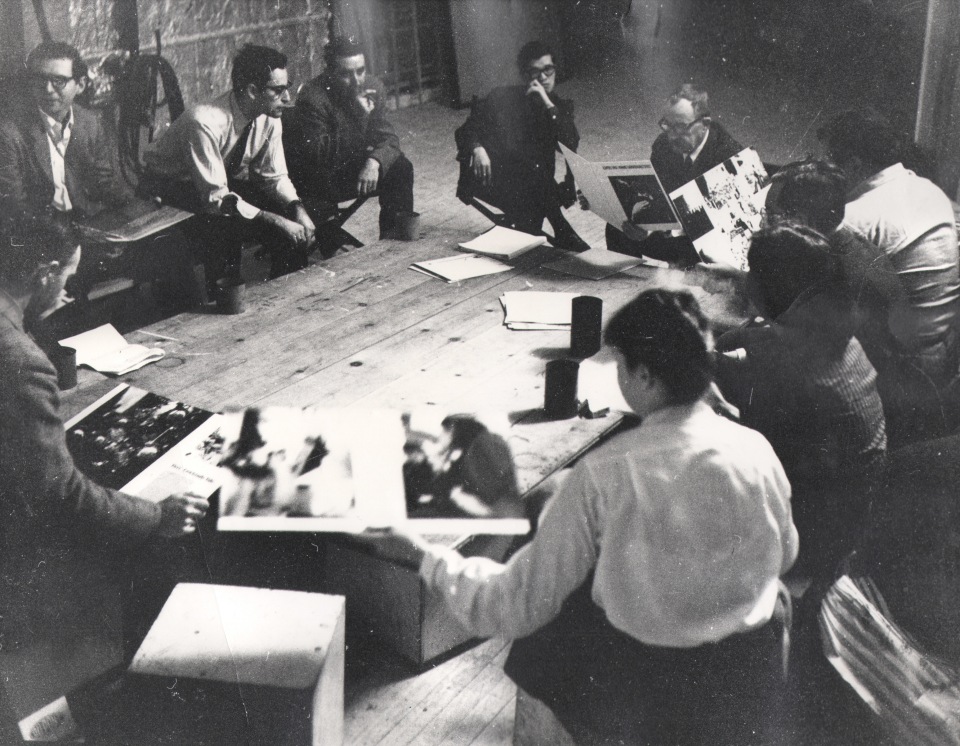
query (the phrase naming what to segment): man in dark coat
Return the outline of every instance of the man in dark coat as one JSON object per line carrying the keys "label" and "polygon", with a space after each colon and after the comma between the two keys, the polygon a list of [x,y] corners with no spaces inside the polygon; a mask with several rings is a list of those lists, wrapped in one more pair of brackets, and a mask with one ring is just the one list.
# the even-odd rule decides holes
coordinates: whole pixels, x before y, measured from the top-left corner
{"label": "man in dark coat", "polygon": [[321,232],[317,242],[323,242],[322,225],[331,215],[335,203],[378,193],[381,207],[379,221],[381,239],[388,237],[396,226],[398,214],[407,214],[413,211],[413,166],[401,151],[398,136],[386,116],[386,98],[383,83],[366,71],[366,59],[362,49],[351,37],[331,40],[325,51],[326,71],[305,85],[298,95],[295,108],[284,117],[284,146],[293,182]]}
{"label": "man in dark coat", "polygon": [[[684,84],[668,99],[666,108],[659,124],[662,131],[653,144],[651,151],[651,163],[661,183],[668,194],[725,161],[744,148],[720,124],[712,119],[707,92],[691,84]],[[608,248],[626,254],[647,256],[667,261],[678,261],[685,255],[693,256],[690,242],[685,238],[674,238],[658,234],[649,235],[637,226],[627,223],[622,232],[607,225],[606,234]]]}
{"label": "man in dark coat", "polygon": [[96,114],[74,105],[75,98],[86,89],[87,68],[78,51],[66,43],[44,42],[32,51],[27,59],[26,70],[28,95],[14,105],[14,112],[0,124],[0,204],[10,213],[25,209],[37,210],[51,206],[58,210],[91,217],[108,207],[129,201],[130,195],[116,178],[106,137]]}
{"label": "man in dark coat", "polygon": [[556,70],[551,49],[541,41],[531,41],[523,46],[516,61],[525,84],[496,88],[474,106],[468,119],[455,133],[461,170],[456,196],[465,201],[476,197],[502,210],[514,228],[539,235],[545,217],[553,227],[557,244],[561,247],[579,251],[589,248],[564,218],[561,209],[576,202],[573,181],[569,174],[563,184],[557,184],[554,179],[558,141],[575,151],[579,143],[572,101],[560,98],[555,92]]}

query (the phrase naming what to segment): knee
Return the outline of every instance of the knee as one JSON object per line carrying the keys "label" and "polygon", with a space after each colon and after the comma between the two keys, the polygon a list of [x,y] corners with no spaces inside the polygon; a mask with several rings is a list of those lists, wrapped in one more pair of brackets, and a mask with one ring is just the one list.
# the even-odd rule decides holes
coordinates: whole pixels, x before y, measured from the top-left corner
{"label": "knee", "polygon": [[412,184],[414,179],[414,167],[411,161],[402,152],[391,166],[389,172],[386,176],[395,180],[401,183],[408,183]]}

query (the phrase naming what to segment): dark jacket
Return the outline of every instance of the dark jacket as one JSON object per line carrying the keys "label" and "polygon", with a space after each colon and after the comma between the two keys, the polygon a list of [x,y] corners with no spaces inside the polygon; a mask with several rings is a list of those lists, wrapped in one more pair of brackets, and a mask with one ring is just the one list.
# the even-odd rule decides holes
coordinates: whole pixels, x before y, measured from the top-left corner
{"label": "dark jacket", "polygon": [[703,149],[691,167],[686,166],[683,155],[674,150],[670,145],[666,133],[661,133],[654,142],[651,151],[651,162],[657,175],[668,194],[688,182],[708,171],[742,150],[743,146],[734,139],[719,122],[712,119],[708,137]]}
{"label": "dark jacket", "polygon": [[[35,106],[18,105],[15,112],[0,123],[0,206],[6,209],[22,209],[39,210],[52,204],[54,189],[48,141],[41,113]],[[74,123],[65,158],[65,181],[73,209],[91,217],[106,208],[128,202],[131,196],[117,176],[109,143],[97,114],[75,105],[73,109]]]}
{"label": "dark jacket", "polygon": [[94,614],[95,599],[82,596],[82,581],[105,570],[94,554],[108,548],[120,548],[153,535],[160,523],[159,505],[98,486],[77,469],[66,445],[64,425],[59,416],[59,395],[56,373],[48,359],[25,333],[20,320],[0,309],[0,644],[0,649],[50,634],[63,640],[80,608]]}
{"label": "dark jacket", "polygon": [[725,356],[719,357],[718,383],[725,396],[740,409],[742,423],[762,433],[770,442],[783,465],[793,491],[793,513],[801,544],[799,567],[817,573],[830,574],[844,554],[852,548],[864,522],[866,508],[883,475],[886,455],[885,413],[876,387],[877,375],[854,335],[857,319],[845,285],[839,282],[810,287],[774,321],[750,325],[723,335],[717,342],[718,350],[744,349],[745,359],[735,361]]}
{"label": "dark jacket", "polygon": [[559,142],[576,151],[579,144],[579,135],[574,120],[574,103],[552,93],[548,95],[556,108],[552,113],[527,94],[525,86],[516,85],[496,88],[475,104],[467,120],[455,133],[458,161],[468,167],[476,146],[481,145],[488,153],[492,166],[492,183],[488,189],[482,190],[472,182],[472,171],[467,167],[461,168],[458,197],[469,196],[474,192],[502,209],[513,211],[517,205],[537,201],[549,196],[550,201],[569,206],[574,200],[573,180],[569,173],[561,192],[554,186],[555,160]]}
{"label": "dark jacket", "polygon": [[381,173],[386,173],[401,154],[399,139],[394,128],[386,118],[386,98],[383,84],[375,77],[367,76],[365,87],[373,92],[374,110],[368,114],[353,98],[342,95],[329,76],[322,74],[305,85],[298,95],[295,108],[285,114],[283,120],[283,143],[290,176],[302,199],[327,201],[334,196],[340,198],[337,187],[345,180],[355,189],[355,178],[367,157],[377,160],[381,166]]}

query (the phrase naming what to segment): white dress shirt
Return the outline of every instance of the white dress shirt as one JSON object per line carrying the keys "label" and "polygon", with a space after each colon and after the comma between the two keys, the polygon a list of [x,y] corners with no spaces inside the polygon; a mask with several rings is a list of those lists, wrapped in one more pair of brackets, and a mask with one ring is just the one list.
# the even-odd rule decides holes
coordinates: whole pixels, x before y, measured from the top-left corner
{"label": "white dress shirt", "polygon": [[667,647],[692,647],[762,626],[772,617],[780,576],[794,563],[799,540],[791,519],[789,483],[770,445],[760,434],[716,415],[706,404],[699,402],[655,411],[639,427],[620,435],[581,460],[546,509],[534,539],[504,565],[483,557],[463,558],[453,550],[437,547],[427,553],[419,571],[430,589],[441,594],[457,619],[473,634],[513,639],[526,636],[553,619],[565,598],[595,569],[591,596],[615,627],[644,643]]}
{"label": "white dress shirt", "polygon": [[[225,207],[225,197],[230,194],[225,164],[232,149],[251,120],[243,115],[232,92],[228,92],[209,103],[196,106],[182,114],[144,154],[148,170],[162,177],[173,180],[192,181],[206,213],[232,213],[232,207]],[[279,205],[285,205],[299,198],[289,177],[283,149],[281,121],[262,114],[253,119],[249,137],[238,170],[229,177],[254,183],[276,198]],[[255,218],[261,210],[234,195],[237,213],[246,218]]]}
{"label": "white dress shirt", "polygon": [[72,108],[64,122],[59,122],[41,110],[40,111],[47,135],[51,164],[51,169],[54,186],[54,192],[52,204],[57,210],[66,212],[72,210],[72,205],[66,185],[65,162],[66,151],[70,141],[74,121]]}

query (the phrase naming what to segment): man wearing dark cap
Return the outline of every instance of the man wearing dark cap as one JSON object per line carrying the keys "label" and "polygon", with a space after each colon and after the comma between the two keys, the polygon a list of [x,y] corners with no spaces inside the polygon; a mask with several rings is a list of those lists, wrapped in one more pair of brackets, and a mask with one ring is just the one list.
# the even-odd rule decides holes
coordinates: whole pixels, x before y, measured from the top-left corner
{"label": "man wearing dark cap", "polygon": [[320,228],[319,240],[321,252],[336,252],[336,246],[324,246],[323,223],[331,215],[334,204],[353,198],[379,194],[381,210],[379,220],[380,238],[390,237],[397,226],[398,215],[412,213],[414,168],[400,149],[399,138],[386,116],[386,97],[383,83],[367,72],[367,61],[363,50],[353,38],[335,38],[329,43],[325,51],[326,70],[306,84],[298,95],[295,109],[284,117],[284,142],[293,181]]}

